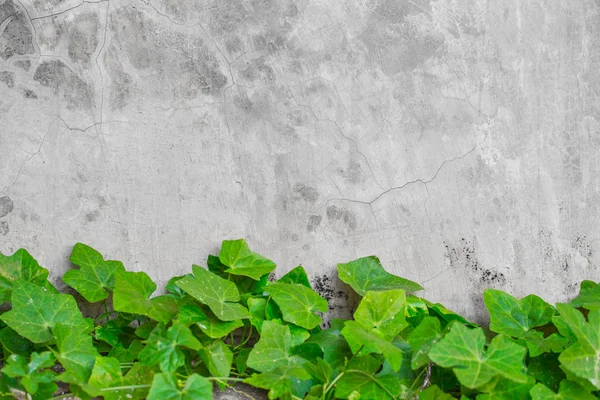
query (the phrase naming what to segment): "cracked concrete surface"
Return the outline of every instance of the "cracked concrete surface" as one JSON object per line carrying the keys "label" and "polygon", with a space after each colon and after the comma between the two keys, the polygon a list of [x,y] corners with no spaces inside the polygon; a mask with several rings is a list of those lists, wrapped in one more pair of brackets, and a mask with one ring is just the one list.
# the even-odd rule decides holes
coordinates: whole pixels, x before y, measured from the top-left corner
{"label": "cracked concrete surface", "polygon": [[490,286],[521,295],[532,292],[557,302],[573,296],[581,279],[599,280],[600,222],[600,68],[600,14],[598,1],[537,0],[531,1],[378,0],[333,2],[314,0],[96,0],[0,0],[0,252],[11,253],[21,246],[29,249],[57,280],[70,267],[66,259],[73,244],[80,240],[162,282],[204,260],[224,239],[246,237],[252,248],[277,262],[281,274],[302,263],[317,281],[327,283],[335,313],[346,313],[336,281],[329,278],[336,263],[371,254],[378,255],[388,270],[424,284],[426,296],[482,321],[481,290]]}

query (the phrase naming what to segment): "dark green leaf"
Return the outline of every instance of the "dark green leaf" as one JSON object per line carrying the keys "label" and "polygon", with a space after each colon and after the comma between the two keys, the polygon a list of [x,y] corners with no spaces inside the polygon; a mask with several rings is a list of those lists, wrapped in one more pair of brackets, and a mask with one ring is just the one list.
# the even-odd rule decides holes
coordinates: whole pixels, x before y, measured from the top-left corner
{"label": "dark green leaf", "polygon": [[381,291],[377,292],[373,291],[367,291],[361,301],[354,315],[354,319],[368,331],[370,331],[387,340],[391,340],[406,327],[409,326],[404,317],[406,306],[406,298],[404,290],[400,289]]}
{"label": "dark green leaf", "polygon": [[194,277],[187,276],[183,278],[176,283],[181,289],[202,303],[207,305],[216,316],[223,321],[233,321],[245,318],[250,318],[251,316],[247,309],[238,303],[241,299],[237,288],[234,283],[226,280],[198,266],[193,265]]}
{"label": "dark green leaf", "polygon": [[541,383],[553,390],[558,390],[560,382],[566,377],[560,366],[558,359],[558,354],[546,353],[530,359],[528,365],[528,373]]}
{"label": "dark green leaf", "polygon": [[470,329],[456,322],[447,335],[442,339],[433,345],[429,353],[430,360],[445,368],[452,368],[461,384],[470,388],[475,388],[483,385],[498,375],[514,381],[523,383],[527,381],[527,377],[523,374],[524,370],[523,360],[526,353],[526,349],[516,344],[503,335],[496,336],[491,342],[486,352],[484,348],[485,344],[485,337],[483,332],[480,328]]}
{"label": "dark green leaf", "polygon": [[54,356],[51,352],[47,351],[42,353],[35,352],[31,354],[31,361],[28,362],[26,358],[20,356],[15,354],[9,357],[6,363],[2,369],[2,373],[14,378],[20,378],[20,382],[24,387],[28,393],[33,394],[38,393],[39,385],[52,382],[55,376],[54,372],[47,369],[51,367],[55,364],[56,360]]}
{"label": "dark green leaf", "polygon": [[125,272],[123,264],[119,261],[105,261],[101,254],[92,248],[82,243],[77,243],[74,247],[70,258],[71,262],[81,268],[68,271],[63,277],[64,282],[75,289],[89,302],[96,302],[108,298],[109,292],[113,290],[115,285],[115,274],[120,271]]}
{"label": "dark green leaf", "polygon": [[162,373],[154,375],[152,385],[147,400],[212,400],[212,385],[209,380],[197,374],[190,375],[185,382],[178,380],[175,374],[169,374]]}
{"label": "dark green leaf", "polygon": [[1,318],[7,325],[24,337],[35,343],[42,343],[52,340],[52,330],[58,323],[79,331],[91,329],[92,321],[83,317],[73,297],[65,294],[55,294],[43,287],[27,281],[18,280],[13,283],[12,302],[12,310],[3,314]]}
{"label": "dark green leaf", "polygon": [[229,268],[225,272],[235,275],[241,275],[250,277],[256,280],[269,273],[275,269],[275,264],[266,258],[258,254],[253,252],[249,249],[247,243],[242,239],[237,240],[227,240],[223,241],[221,250],[219,254],[219,260]]}
{"label": "dark green leaf", "polygon": [[134,340],[127,348],[121,343],[119,343],[112,348],[108,355],[110,357],[118,359],[122,363],[130,363],[136,360],[140,351],[144,348],[144,344],[138,340]]}
{"label": "dark green leaf", "polygon": [[24,357],[28,357],[33,349],[33,343],[22,336],[9,327],[6,327],[0,330],[0,342],[4,350],[4,357],[7,358],[12,354],[17,354]]}
{"label": "dark green leaf", "polygon": [[531,295],[519,300],[508,294],[499,290],[490,289],[486,289],[484,293],[484,300],[491,316],[490,328],[492,331],[520,338],[532,328],[544,325],[550,322],[555,312],[554,308],[537,296]]}
{"label": "dark green leaf", "polygon": [[116,346],[119,341],[119,336],[122,332],[121,328],[116,321],[111,320],[102,325],[96,327],[95,332],[96,339],[104,341],[112,346]]}
{"label": "dark green leaf", "polygon": [[298,266],[291,270],[278,280],[278,282],[292,284],[299,284],[311,289],[312,289],[309,281],[308,276],[305,270],[302,266]]}
{"label": "dark green leaf", "polygon": [[346,361],[352,357],[352,352],[347,342],[342,335],[340,330],[331,328],[311,336],[307,341],[307,343],[314,343],[319,345],[324,354],[323,359],[335,370],[345,365]]}
{"label": "dark green leaf", "polygon": [[534,378],[529,377],[529,379],[521,383],[499,377],[497,377],[479,389],[484,393],[477,395],[476,400],[503,400],[526,399],[530,398],[529,393],[535,382]]}
{"label": "dark green leaf", "polygon": [[388,273],[382,266],[378,258],[374,256],[369,256],[352,261],[346,264],[337,264],[339,279],[348,284],[359,294],[363,296],[369,291],[380,291],[396,289],[402,289],[410,292],[424,289],[418,284],[409,280]]}
{"label": "dark green leaf", "polygon": [[314,314],[316,312],[326,312],[328,309],[327,301],[311,289],[299,284],[277,283],[270,283],[265,289],[272,297],[279,307],[285,320],[307,329],[313,329],[321,323],[321,317]]}

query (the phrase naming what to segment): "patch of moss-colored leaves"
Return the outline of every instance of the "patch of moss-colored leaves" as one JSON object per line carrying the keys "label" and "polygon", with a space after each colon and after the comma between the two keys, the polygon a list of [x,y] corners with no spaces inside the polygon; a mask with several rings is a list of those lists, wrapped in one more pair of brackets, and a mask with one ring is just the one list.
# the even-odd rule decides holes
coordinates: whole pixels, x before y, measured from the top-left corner
{"label": "patch of moss-colored leaves", "polygon": [[[478,399],[599,399],[600,390],[600,285],[591,281],[582,281],[580,294],[569,303],[552,306],[533,294],[520,300],[499,290],[487,289],[482,296],[490,315],[489,329],[484,329],[443,307],[411,294],[422,289],[421,285],[387,272],[374,255],[338,265],[338,277],[362,298],[350,320],[333,319],[324,324],[323,316],[328,310],[328,301],[313,290],[305,270],[300,265],[276,280],[272,274],[276,264],[251,250],[243,239],[224,241],[219,254],[209,256],[205,267],[194,265],[188,275],[173,277],[166,286],[166,294],[155,295],[158,287],[145,272],[128,272],[120,261],[107,260],[89,245],[75,244],[70,259],[75,267],[62,277],[74,294],[60,294],[48,280],[48,272],[23,248],[10,256],[0,255],[0,295],[5,303],[0,314],[1,369],[0,374],[0,400],[14,398],[18,393],[34,400],[75,396],[81,399],[211,399],[216,391],[236,386],[235,390],[244,390],[243,383],[264,390],[264,396],[273,399]],[[80,310],[101,310],[95,318],[84,317]]]}

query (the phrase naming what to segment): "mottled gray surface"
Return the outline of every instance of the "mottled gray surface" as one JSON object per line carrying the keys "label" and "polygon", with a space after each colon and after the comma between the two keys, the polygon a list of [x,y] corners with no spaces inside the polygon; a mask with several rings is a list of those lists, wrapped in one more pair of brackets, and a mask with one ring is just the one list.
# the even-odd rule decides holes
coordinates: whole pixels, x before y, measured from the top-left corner
{"label": "mottled gray surface", "polygon": [[83,241],[162,282],[216,251],[221,239],[245,237],[255,250],[276,260],[282,273],[302,262],[338,310],[347,303],[332,275],[336,263],[371,254],[379,255],[388,270],[424,284],[428,296],[472,317],[482,318],[480,295],[485,287],[503,288],[519,296],[533,291],[557,302],[573,295],[581,278],[599,280],[600,172],[600,13],[598,0],[466,1],[393,0],[339,1],[307,0],[97,0],[0,0],[0,252],[9,253],[26,246],[57,279],[69,267],[67,257],[74,242]]}

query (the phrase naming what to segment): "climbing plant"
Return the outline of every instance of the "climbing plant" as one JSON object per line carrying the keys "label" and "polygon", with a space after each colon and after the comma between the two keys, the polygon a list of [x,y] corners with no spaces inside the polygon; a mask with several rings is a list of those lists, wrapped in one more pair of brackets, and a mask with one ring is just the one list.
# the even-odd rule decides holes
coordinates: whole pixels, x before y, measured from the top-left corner
{"label": "climbing plant", "polygon": [[[412,293],[423,290],[419,284],[388,273],[374,255],[336,266],[339,278],[360,296],[360,302],[350,320],[332,319],[325,328],[322,317],[328,310],[328,301],[313,290],[306,272],[300,265],[278,279],[269,279],[276,267],[272,261],[250,250],[244,240],[224,241],[218,256],[209,256],[204,267],[193,265],[190,274],[173,277],[166,286],[166,294],[154,296],[157,286],[145,272],[128,272],[120,261],[107,260],[89,245],[77,243],[69,259],[76,266],[61,278],[74,294],[60,294],[48,280],[48,272],[23,248],[10,256],[0,255],[0,296],[5,303],[0,318],[0,342],[2,349],[0,399],[24,396],[34,399],[77,397],[83,399],[211,399],[215,391],[234,386],[243,392],[243,384],[262,389],[269,399],[481,399],[597,399],[600,389],[600,284],[584,280],[579,295],[572,302],[553,306],[533,294],[520,300],[502,291],[489,289],[482,294],[491,319],[486,330],[438,304],[434,304]],[[85,317],[80,310],[100,309],[97,316]]]}

